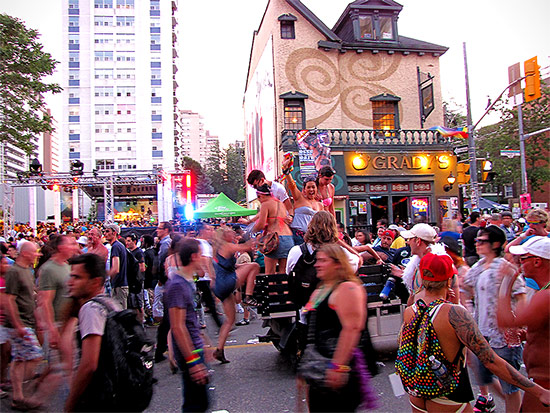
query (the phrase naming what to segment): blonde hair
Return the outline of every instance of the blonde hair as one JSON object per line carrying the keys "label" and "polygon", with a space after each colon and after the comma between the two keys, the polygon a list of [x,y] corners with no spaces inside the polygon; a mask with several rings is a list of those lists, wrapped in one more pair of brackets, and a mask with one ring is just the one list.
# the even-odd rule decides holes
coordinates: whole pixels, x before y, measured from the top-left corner
{"label": "blonde hair", "polygon": [[351,266],[348,258],[342,247],[335,243],[329,243],[321,246],[317,251],[317,253],[322,252],[329,258],[336,262],[340,265],[340,269],[337,273],[337,278],[343,281],[353,281],[359,283],[361,283],[358,276],[356,275]]}
{"label": "blonde hair", "polygon": [[320,211],[314,214],[308,226],[306,233],[304,237],[304,242],[312,244],[315,248],[325,244],[338,242],[338,230],[334,216],[330,213],[326,211]]}
{"label": "blonde hair", "polygon": [[529,211],[526,216],[526,220],[531,222],[538,221],[546,223],[548,222],[548,213],[545,211],[541,209],[536,208]]}
{"label": "blonde hair", "polygon": [[230,227],[220,227],[220,228],[216,230],[215,234],[212,241],[213,253],[215,257],[217,253],[218,253],[223,245],[227,242],[224,238],[227,233],[232,232],[236,232]]}

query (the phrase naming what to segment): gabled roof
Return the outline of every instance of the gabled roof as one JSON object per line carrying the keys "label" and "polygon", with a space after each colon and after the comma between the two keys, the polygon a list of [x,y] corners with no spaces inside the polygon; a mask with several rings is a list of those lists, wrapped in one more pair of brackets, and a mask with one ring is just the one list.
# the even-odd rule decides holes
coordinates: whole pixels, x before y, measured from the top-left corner
{"label": "gabled roof", "polygon": [[339,37],[331,30],[312,12],[299,0],[286,0],[288,4],[289,4],[297,11],[317,29],[331,41],[341,41]]}

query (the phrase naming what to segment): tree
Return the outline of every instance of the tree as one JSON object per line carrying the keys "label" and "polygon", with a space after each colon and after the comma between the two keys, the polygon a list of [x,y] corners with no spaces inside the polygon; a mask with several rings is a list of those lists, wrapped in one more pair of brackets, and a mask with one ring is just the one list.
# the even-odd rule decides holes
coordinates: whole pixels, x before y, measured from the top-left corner
{"label": "tree", "polygon": [[222,168],[222,154],[219,146],[219,142],[216,142],[212,148],[209,148],[210,152],[206,164],[206,174],[210,180],[213,187],[214,193],[219,193],[223,191],[223,187],[225,179],[224,172]]}
{"label": "tree", "polygon": [[244,153],[243,149],[231,143],[228,148],[224,151],[226,170],[226,177],[225,181],[226,195],[236,202],[240,201],[245,197],[244,180]]}
{"label": "tree", "polygon": [[195,190],[197,194],[210,194],[214,192],[214,190],[211,184],[210,180],[203,171],[201,166],[198,162],[191,158],[184,156],[182,163],[182,168],[185,170],[191,170],[195,178],[196,185]]}
{"label": "tree", "polygon": [[42,78],[52,74],[58,62],[53,59],[50,54],[43,51],[42,46],[38,41],[39,34],[35,30],[27,29],[20,20],[4,14],[0,14],[0,141],[5,141],[23,150],[30,156],[35,149],[32,138],[36,135],[45,132],[53,132],[52,118],[45,110],[46,106],[43,94],[48,92],[59,93],[62,89],[57,83],[43,83]]}
{"label": "tree", "polygon": [[[488,126],[480,129],[476,141],[479,157],[486,157],[491,160],[494,172],[496,172],[494,183],[498,185],[508,185],[521,182],[521,173],[520,158],[516,157],[511,159],[501,156],[499,151],[504,149],[519,150],[518,117],[516,107],[510,107],[508,101],[501,101],[495,105],[495,110],[500,112],[501,121],[497,124]],[[541,190],[543,183],[550,181],[550,171],[548,162],[550,143],[550,138],[547,132],[529,137],[525,142],[525,149],[527,176],[531,191]],[[522,104],[524,130],[525,134],[547,128],[550,123],[550,88],[543,87],[541,97],[527,104]]]}

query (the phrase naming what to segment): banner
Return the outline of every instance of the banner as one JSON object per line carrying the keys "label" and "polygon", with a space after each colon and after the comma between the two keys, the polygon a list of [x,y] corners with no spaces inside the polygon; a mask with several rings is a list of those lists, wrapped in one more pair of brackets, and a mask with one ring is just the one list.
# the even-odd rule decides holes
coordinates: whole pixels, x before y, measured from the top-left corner
{"label": "banner", "polygon": [[302,179],[307,176],[315,175],[323,166],[332,166],[330,151],[330,143],[327,131],[318,131],[302,130],[297,133],[296,138],[299,150],[300,171]]}

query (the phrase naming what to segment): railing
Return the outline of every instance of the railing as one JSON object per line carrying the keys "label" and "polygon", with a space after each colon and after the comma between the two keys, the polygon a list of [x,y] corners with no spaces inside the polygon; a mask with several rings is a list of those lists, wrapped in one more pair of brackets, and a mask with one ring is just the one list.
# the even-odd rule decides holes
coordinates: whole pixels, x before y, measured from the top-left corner
{"label": "railing", "polygon": [[[331,149],[362,149],[371,148],[374,146],[383,147],[407,148],[409,149],[420,146],[430,146],[449,147],[451,142],[450,138],[441,136],[439,132],[430,130],[386,130],[364,129],[319,129],[328,132],[329,141]],[[297,150],[296,135],[298,131],[294,130],[283,130],[281,148],[285,151]]]}

